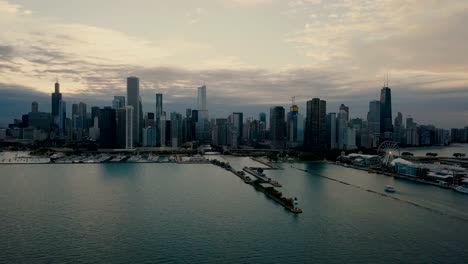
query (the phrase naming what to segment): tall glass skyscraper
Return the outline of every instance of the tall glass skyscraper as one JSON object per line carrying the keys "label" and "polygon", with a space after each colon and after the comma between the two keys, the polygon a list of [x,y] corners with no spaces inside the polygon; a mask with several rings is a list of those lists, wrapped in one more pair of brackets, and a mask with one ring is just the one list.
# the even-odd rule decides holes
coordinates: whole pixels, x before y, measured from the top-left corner
{"label": "tall glass skyscraper", "polygon": [[137,77],[128,77],[127,80],[127,105],[133,107],[133,140],[135,144],[134,145],[138,144],[140,139],[140,115],[141,111],[140,106],[139,81]]}
{"label": "tall glass skyscraper", "polygon": [[155,113],[156,133],[156,146],[161,146],[161,126],[162,128],[161,122],[161,118],[163,111],[163,94],[159,93],[157,93],[156,96],[156,109]]}
{"label": "tall glass skyscraper", "polygon": [[382,89],[381,91],[380,104],[381,109],[380,112],[380,129],[381,135],[385,138],[390,138],[393,131],[392,118],[392,111],[391,94],[391,90],[388,86],[388,82]]}
{"label": "tall glass skyscraper", "polygon": [[198,87],[198,103],[197,101],[198,110],[204,111],[208,110],[207,107],[207,90],[205,85]]}
{"label": "tall glass skyscraper", "polygon": [[270,107],[270,135],[272,143],[273,148],[284,148],[285,138],[286,125],[285,120],[285,111],[284,107],[280,106]]}

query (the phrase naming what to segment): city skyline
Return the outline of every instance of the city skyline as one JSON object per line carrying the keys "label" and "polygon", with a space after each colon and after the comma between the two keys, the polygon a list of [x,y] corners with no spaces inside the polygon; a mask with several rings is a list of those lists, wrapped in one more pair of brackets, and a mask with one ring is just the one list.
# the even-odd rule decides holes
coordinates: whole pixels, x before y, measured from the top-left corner
{"label": "city skyline", "polygon": [[[391,0],[368,2],[366,10],[348,1],[250,1],[232,0],[162,3],[142,1],[137,5],[118,3],[104,13],[110,2],[93,3],[86,1],[71,6],[64,3],[26,0],[10,1],[1,0],[0,5],[0,26],[11,29],[1,32],[0,101],[1,125],[25,109],[19,105],[33,101],[27,97],[36,97],[42,106],[41,98],[49,93],[49,83],[57,78],[62,82],[61,92],[92,105],[105,106],[108,93],[125,94],[124,78],[133,75],[142,78],[141,92],[144,108],[150,107],[154,92],[163,93],[168,107],[181,113],[186,106],[194,108],[193,95],[204,80],[211,88],[211,114],[223,116],[240,108],[249,110],[246,116],[254,116],[274,105],[287,106],[292,92],[302,110],[309,98],[324,98],[332,110],[344,102],[353,109],[352,116],[366,117],[368,100],[377,99],[373,90],[378,89],[389,72],[395,110],[410,114],[423,123],[449,128],[468,118],[468,109],[463,99],[468,96],[466,68],[467,49],[462,38],[467,35],[460,22],[466,17],[467,2],[453,0],[449,3]],[[130,24],[124,13],[139,13],[137,20]],[[432,21],[438,21],[438,27],[430,27]],[[431,105],[432,113],[425,111],[426,105]],[[408,24],[414,25],[411,29],[404,30]],[[260,23],[252,23],[251,17]]]}

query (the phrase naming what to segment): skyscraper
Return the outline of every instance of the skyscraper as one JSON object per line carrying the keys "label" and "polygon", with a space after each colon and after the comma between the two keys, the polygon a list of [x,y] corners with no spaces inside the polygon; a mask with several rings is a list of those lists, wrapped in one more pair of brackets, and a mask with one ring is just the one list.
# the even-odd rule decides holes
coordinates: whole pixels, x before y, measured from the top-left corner
{"label": "skyscraper", "polygon": [[349,121],[350,116],[349,115],[349,107],[343,104],[342,103],[339,110],[342,111],[342,110],[346,112],[346,116],[344,117],[346,117],[346,121]]}
{"label": "skyscraper", "polygon": [[326,139],[326,101],[322,100],[319,98],[314,98],[307,102],[307,108],[306,125],[304,139],[306,147],[315,149],[326,148],[327,144]]}
{"label": "skyscraper", "polygon": [[156,125],[156,144],[157,146],[161,146],[161,118],[163,111],[163,94],[157,92],[156,97],[155,121]]}
{"label": "skyscraper", "polygon": [[133,121],[132,119],[133,125],[132,124],[133,129],[133,141],[135,146],[139,143],[140,135],[140,102],[139,83],[139,79],[136,77],[128,77],[127,80],[127,102],[128,106],[132,106],[133,108]]}
{"label": "skyscraper", "polygon": [[403,120],[403,116],[401,112],[398,112],[397,116],[395,119],[394,123],[394,127],[393,140],[396,142],[400,143],[404,143],[403,136],[404,138],[404,131]]}
{"label": "skyscraper", "polygon": [[38,111],[39,109],[39,105],[35,100],[33,103],[32,101],[31,107],[31,111],[32,113],[36,113],[40,111]]}
{"label": "skyscraper", "polygon": [[370,147],[376,147],[379,143],[380,139],[381,119],[381,102],[376,100],[369,102],[369,111],[367,116],[368,126],[368,131],[370,143]]}
{"label": "skyscraper", "polygon": [[126,103],[125,96],[114,96],[114,98],[112,102],[112,108],[115,109],[119,109],[125,107]]}
{"label": "skyscraper", "polygon": [[303,144],[304,136],[304,121],[302,116],[299,112],[299,108],[293,101],[293,103],[287,116],[287,131],[286,135],[288,143],[289,146],[294,147],[298,146]]}
{"label": "skyscraper", "polygon": [[382,136],[382,137],[387,138],[387,139],[391,137],[391,133],[393,132],[392,117],[392,111],[391,94],[391,90],[388,86],[388,80],[387,83],[383,88],[382,87],[380,101],[381,105],[380,116],[380,132]]}
{"label": "skyscraper", "polygon": [[132,121],[134,115],[132,106],[126,106],[116,110],[116,131],[117,131],[116,135],[117,147],[124,149],[129,149],[133,148],[133,119]]}
{"label": "skyscraper", "polygon": [[236,145],[239,146],[243,144],[243,129],[244,131],[243,124],[243,113],[241,112],[236,112],[229,116],[229,122],[234,130],[235,130],[236,138]]}
{"label": "skyscraper", "polygon": [[208,110],[207,107],[207,93],[206,86],[204,85],[200,87],[198,87],[198,99],[197,104],[199,112],[200,110],[204,111]]}
{"label": "skyscraper", "polygon": [[337,138],[336,133],[337,131],[336,124],[337,126],[336,113],[328,113],[326,117],[326,121],[327,131],[326,136],[327,134],[327,145],[328,149],[333,149],[337,148],[337,141],[336,143]]}
{"label": "skyscraper", "polygon": [[275,148],[284,148],[285,138],[286,125],[285,120],[285,111],[284,107],[280,106],[270,107],[270,134],[272,145]]}
{"label": "skyscraper", "polygon": [[101,109],[99,114],[100,118],[99,117],[100,139],[100,148],[115,148],[116,144],[116,110],[110,107],[106,107]]}
{"label": "skyscraper", "polygon": [[55,87],[54,93],[51,94],[52,106],[52,110],[51,112],[54,125],[57,127],[59,126],[59,122],[60,106],[60,102],[62,99],[62,95],[60,92],[60,85],[57,80],[54,89]]}

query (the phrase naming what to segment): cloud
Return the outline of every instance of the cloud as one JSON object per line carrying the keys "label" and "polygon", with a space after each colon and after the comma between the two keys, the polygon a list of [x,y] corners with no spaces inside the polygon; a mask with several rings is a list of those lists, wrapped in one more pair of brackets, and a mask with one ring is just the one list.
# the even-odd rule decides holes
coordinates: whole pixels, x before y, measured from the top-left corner
{"label": "cloud", "polygon": [[230,5],[233,5],[243,7],[253,7],[262,5],[269,4],[273,2],[273,0],[221,0]]}

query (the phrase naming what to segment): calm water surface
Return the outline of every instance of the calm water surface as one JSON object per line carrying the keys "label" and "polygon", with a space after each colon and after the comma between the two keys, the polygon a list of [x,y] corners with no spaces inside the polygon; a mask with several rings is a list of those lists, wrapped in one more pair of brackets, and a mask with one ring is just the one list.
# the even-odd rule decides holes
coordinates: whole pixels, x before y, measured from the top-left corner
{"label": "calm water surface", "polygon": [[[381,192],[391,178],[323,163],[309,164],[283,164],[284,170],[266,171],[268,176],[278,180],[283,186],[280,190],[288,196],[297,196],[304,213],[297,216],[288,212],[225,170],[209,165],[148,164],[42,165],[0,166],[0,263],[468,263],[468,222],[459,219],[468,219],[468,196],[444,189],[402,181],[393,182],[399,191],[395,196],[437,210],[435,212],[365,191],[368,189]],[[224,157],[237,167],[257,165],[248,158]],[[316,175],[325,175],[353,184],[345,185]],[[312,172],[307,173],[291,167],[291,165]]]}

